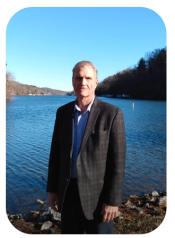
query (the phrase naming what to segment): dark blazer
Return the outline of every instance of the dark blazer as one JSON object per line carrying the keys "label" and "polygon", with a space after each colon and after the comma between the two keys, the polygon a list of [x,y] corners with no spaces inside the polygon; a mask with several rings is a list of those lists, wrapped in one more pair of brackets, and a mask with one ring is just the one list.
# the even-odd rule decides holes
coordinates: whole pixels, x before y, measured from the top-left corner
{"label": "dark blazer", "polygon": [[[95,97],[95,99],[90,112],[79,152],[77,159],[77,179],[80,198],[82,208],[87,219],[93,219],[97,211],[100,212],[103,203],[115,206],[119,206],[122,198],[122,191],[124,175],[126,149],[125,132],[123,114],[120,108],[104,102]],[[73,101],[59,108],[58,107],[55,123],[52,140],[50,155],[48,175],[47,192],[54,192],[58,193],[58,199],[59,203],[58,208],[59,212],[61,212],[66,191],[70,178],[73,143],[74,117],[74,109],[75,101]]]}

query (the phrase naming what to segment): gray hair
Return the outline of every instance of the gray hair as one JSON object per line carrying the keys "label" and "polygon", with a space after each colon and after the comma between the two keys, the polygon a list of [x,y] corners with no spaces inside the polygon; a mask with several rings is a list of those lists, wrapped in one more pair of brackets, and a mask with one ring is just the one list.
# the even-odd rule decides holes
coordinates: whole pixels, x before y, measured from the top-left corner
{"label": "gray hair", "polygon": [[74,67],[72,71],[73,71],[73,75],[76,67],[80,67],[89,66],[93,69],[97,79],[97,70],[95,66],[92,62],[88,61],[81,61],[77,63]]}

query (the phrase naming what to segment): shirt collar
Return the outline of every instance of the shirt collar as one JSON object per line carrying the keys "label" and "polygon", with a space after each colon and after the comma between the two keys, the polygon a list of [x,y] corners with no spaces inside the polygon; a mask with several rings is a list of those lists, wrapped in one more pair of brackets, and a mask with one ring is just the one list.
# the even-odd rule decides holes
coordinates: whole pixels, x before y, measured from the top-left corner
{"label": "shirt collar", "polygon": [[[84,113],[87,111],[91,112],[90,111],[95,98],[95,94],[92,100],[88,106]],[[77,111],[81,111],[82,110],[78,107],[77,103],[77,100],[75,101],[74,112],[77,110]]]}

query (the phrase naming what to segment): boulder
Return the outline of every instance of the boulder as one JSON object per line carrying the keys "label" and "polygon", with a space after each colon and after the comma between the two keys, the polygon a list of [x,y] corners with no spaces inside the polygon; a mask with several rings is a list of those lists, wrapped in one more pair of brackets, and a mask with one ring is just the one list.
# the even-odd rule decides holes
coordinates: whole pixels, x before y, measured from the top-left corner
{"label": "boulder", "polygon": [[149,207],[149,209],[153,211],[158,212],[158,209],[157,209],[153,207]]}
{"label": "boulder", "polygon": [[147,208],[149,208],[149,203],[145,203],[143,206]]}
{"label": "boulder", "polygon": [[122,217],[123,214],[119,211],[118,210],[117,217]]}
{"label": "boulder", "polygon": [[127,205],[127,209],[128,208],[134,209],[136,207],[133,205]]}
{"label": "boulder", "polygon": [[48,234],[54,234],[55,232],[55,230],[51,228],[48,229]]}
{"label": "boulder", "polygon": [[43,214],[47,215],[45,214],[50,214],[51,215],[53,220],[57,220],[61,221],[61,213],[53,211],[50,206],[48,209],[48,210],[43,213]]}
{"label": "boulder", "polygon": [[130,195],[130,198],[137,198],[137,196],[135,195]]}
{"label": "boulder", "polygon": [[123,205],[127,205],[125,206],[130,205],[131,205],[131,203],[128,199],[127,202]]}
{"label": "boulder", "polygon": [[147,195],[147,196],[144,197],[149,201],[154,201],[154,197],[152,196]]}
{"label": "boulder", "polygon": [[153,191],[152,194],[152,196],[156,197],[154,196],[159,196],[159,193],[157,191]]}
{"label": "boulder", "polygon": [[141,202],[140,201],[136,201],[135,204],[137,206],[141,205]]}
{"label": "boulder", "polygon": [[61,221],[61,213],[57,212],[55,212],[53,211],[52,215],[52,219],[55,220]]}
{"label": "boulder", "polygon": [[166,200],[167,202],[166,196],[158,198],[157,198],[155,202],[156,202],[157,205],[164,207],[166,207]]}
{"label": "boulder", "polygon": [[134,210],[140,214],[143,214],[143,210],[137,207],[135,207]]}
{"label": "boulder", "polygon": [[146,217],[150,217],[152,215],[150,214],[146,214],[145,218]]}
{"label": "boulder", "polygon": [[49,229],[52,225],[52,222],[48,221],[46,222],[41,226],[41,230],[45,230]]}

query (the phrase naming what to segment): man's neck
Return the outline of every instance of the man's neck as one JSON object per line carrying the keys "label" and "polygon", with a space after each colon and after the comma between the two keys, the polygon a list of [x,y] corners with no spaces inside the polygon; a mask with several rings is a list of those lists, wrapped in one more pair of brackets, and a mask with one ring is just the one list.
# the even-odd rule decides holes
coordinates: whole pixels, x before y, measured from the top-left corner
{"label": "man's neck", "polygon": [[92,97],[86,97],[78,98],[77,96],[77,101],[78,105],[82,112],[84,112],[87,108],[88,106],[92,101],[94,97],[94,95],[90,96]]}

